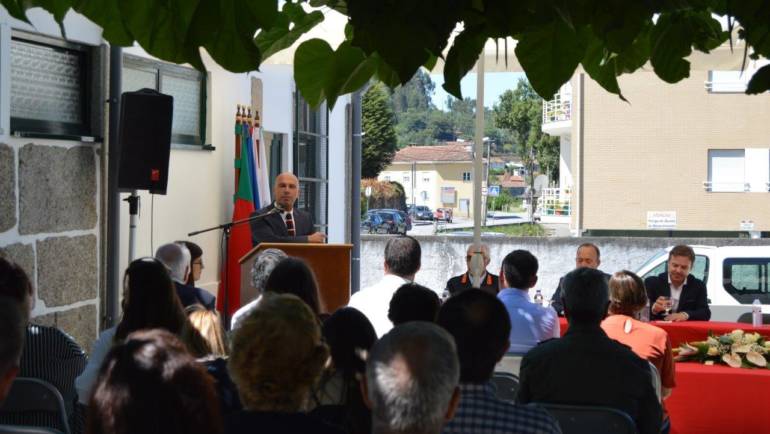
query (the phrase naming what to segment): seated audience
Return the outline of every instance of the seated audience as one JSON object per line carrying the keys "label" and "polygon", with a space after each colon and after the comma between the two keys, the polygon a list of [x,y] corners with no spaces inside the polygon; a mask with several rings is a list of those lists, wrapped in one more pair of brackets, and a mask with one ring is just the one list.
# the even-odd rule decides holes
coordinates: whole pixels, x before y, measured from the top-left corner
{"label": "seated audience", "polygon": [[166,267],[159,260],[152,258],[141,258],[131,262],[124,275],[123,285],[122,316],[117,326],[104,330],[95,343],[85,370],[75,381],[80,402],[87,405],[96,378],[103,361],[113,344],[121,342],[132,332],[143,329],[160,328],[180,337],[187,320]]}
{"label": "seated audience", "polygon": [[[595,269],[597,270],[601,263],[600,249],[594,243],[583,243],[577,248],[575,259],[575,269],[583,267]],[[559,316],[564,316],[562,301],[561,299],[563,276],[559,281],[557,288],[552,297],[550,306],[556,311]],[[609,281],[610,275],[605,273],[604,274],[605,278]]]}
{"label": "seated audience", "polygon": [[365,358],[377,338],[374,328],[365,316],[354,308],[345,307],[339,309],[324,322],[322,328],[322,335],[330,350],[331,362],[325,370],[313,395],[313,402],[316,406],[311,414],[341,428],[348,434],[369,434],[371,427],[371,413],[364,403],[360,388],[360,379],[365,374]]}
{"label": "seated audience", "polygon": [[328,349],[322,341],[317,318],[305,302],[291,294],[265,294],[259,304],[243,318],[240,327],[234,331],[229,366],[230,372],[237,386],[245,410],[229,415],[226,419],[226,433],[232,434],[257,432],[261,434],[296,433],[342,434],[342,431],[304,413],[312,387],[317,381],[328,358]]}
{"label": "seated audience", "polygon": [[231,319],[231,328],[236,329],[244,315],[254,308],[261,298],[267,280],[270,274],[279,262],[289,257],[284,252],[278,249],[270,248],[259,252],[253,263],[251,271],[251,280],[253,288],[257,291],[255,299],[240,307],[233,315]]}
{"label": "seated audience", "polygon": [[464,434],[502,433],[540,434],[561,432],[557,423],[546,411],[533,405],[515,405],[498,399],[495,394],[495,387],[491,382],[495,366],[503,357],[508,348],[508,342],[511,325],[506,309],[495,296],[481,290],[471,289],[458,294],[448,299],[440,309],[437,323],[451,334],[456,343],[460,366],[460,381],[461,401],[454,418],[444,426],[442,433],[447,434],[451,433]]}
{"label": "seated audience", "polygon": [[490,251],[488,245],[484,244],[473,244],[468,247],[466,257],[467,271],[461,275],[452,277],[447,282],[445,291],[448,297],[455,295],[465,290],[475,288],[481,289],[489,293],[494,295],[499,292],[499,285],[498,276],[491,273],[486,269],[490,262]]}
{"label": "seated audience", "polygon": [[[65,410],[71,425],[77,425],[75,406],[76,399],[75,378],[83,372],[87,362],[87,358],[82,348],[68,335],[57,328],[28,323],[25,330],[24,349],[19,366],[19,376],[40,379],[53,385],[61,394],[65,404]],[[21,304],[25,318],[30,318],[35,302],[35,295],[31,282],[24,270],[18,265],[0,257],[0,296],[8,296]],[[19,425],[59,427],[59,419],[50,413],[36,412],[28,414],[15,414],[7,413],[0,415],[0,424],[15,424]]]}
{"label": "seated audience", "polygon": [[438,434],[446,422],[452,419],[460,399],[458,386],[460,370],[454,339],[443,329],[433,323],[421,322],[410,322],[394,328],[375,343],[368,357],[363,387],[368,405],[372,410],[372,434]]}
{"label": "seated audience", "polygon": [[625,412],[633,419],[640,434],[659,434],[662,420],[661,407],[652,383],[649,363],[636,355],[626,346],[609,338],[599,325],[607,314],[608,301],[608,288],[602,272],[587,268],[580,268],[565,275],[563,286],[563,299],[565,314],[569,323],[569,328],[564,337],[543,342],[531,350],[523,357],[520,373],[520,385],[517,398],[518,403],[538,402],[612,407]]}
{"label": "seated audience", "polygon": [[[226,339],[219,312],[207,309],[200,305],[195,304],[185,309],[189,322],[192,327],[186,327],[183,331],[183,339],[187,342],[191,342],[190,352],[197,358],[210,358],[227,357],[228,353],[228,348]],[[197,338],[202,336],[202,340]]]}
{"label": "seated audience", "polygon": [[175,288],[183,307],[187,307],[194,304],[200,304],[209,309],[215,309],[216,297],[207,291],[185,283],[190,275],[190,252],[183,244],[175,243],[169,243],[161,246],[156,250],[155,258],[165,265],[174,283]]}
{"label": "seated audience", "polygon": [[129,334],[124,341],[115,345],[106,356],[90,401],[87,434],[216,434],[222,432],[222,421],[216,399],[212,380],[187,351],[184,345],[168,331],[157,329],[137,331]]}
{"label": "seated audience", "polygon": [[321,309],[319,298],[319,292],[317,282],[314,274],[305,261],[299,258],[289,257],[276,265],[267,280],[264,291],[265,293],[282,294],[292,294],[298,297],[308,305],[317,317],[320,315]]}
{"label": "seated audience", "polygon": [[202,258],[203,251],[199,245],[190,241],[176,241],[177,244],[185,245],[190,253],[190,264],[189,262],[190,271],[187,279],[184,283],[190,286],[195,286],[196,281],[200,280],[204,266]]}
{"label": "seated audience", "polygon": [[497,296],[503,302],[511,320],[511,327],[509,352],[523,354],[542,341],[560,336],[560,327],[557,315],[553,309],[535,304],[530,299],[528,290],[537,284],[538,260],[527,250],[515,250],[507,255],[503,261],[500,274],[501,290]]}
{"label": "seated audience", "polygon": [[13,382],[20,370],[19,366],[24,342],[25,330],[27,323],[26,313],[23,305],[13,298],[4,296],[0,296],[0,336],[3,336],[0,340],[0,407],[1,407],[10,389]]}
{"label": "seated audience", "polygon": [[377,284],[363,289],[352,295],[349,306],[357,309],[367,316],[380,337],[393,327],[388,317],[388,311],[387,307],[396,290],[404,284],[413,281],[421,265],[421,250],[419,242],[414,238],[407,236],[390,237],[386,244],[384,252],[384,276]]}
{"label": "seated audience", "polygon": [[642,311],[647,308],[648,300],[643,282],[640,277],[629,271],[624,270],[613,274],[609,282],[609,316],[602,322],[601,327],[609,337],[629,346],[638,356],[649,361],[656,367],[661,379],[662,394],[663,398],[668,397],[675,386],[675,370],[671,342],[666,331],[651,324],[643,322],[638,319]]}
{"label": "seated audience", "polygon": [[[649,301],[654,304],[650,305],[651,312],[650,319],[672,321],[676,322],[690,320],[709,321],[711,314],[707,297],[707,289],[703,281],[690,274],[695,260],[695,255],[693,249],[686,245],[677,245],[670,251],[667,263],[668,271],[656,276],[650,276],[644,281]],[[670,313],[665,313],[668,306]]]}
{"label": "seated audience", "polygon": [[389,304],[388,317],[395,326],[411,321],[420,321],[435,322],[436,316],[440,307],[440,301],[435,292],[421,285],[414,283],[408,283],[401,286],[394,294]]}

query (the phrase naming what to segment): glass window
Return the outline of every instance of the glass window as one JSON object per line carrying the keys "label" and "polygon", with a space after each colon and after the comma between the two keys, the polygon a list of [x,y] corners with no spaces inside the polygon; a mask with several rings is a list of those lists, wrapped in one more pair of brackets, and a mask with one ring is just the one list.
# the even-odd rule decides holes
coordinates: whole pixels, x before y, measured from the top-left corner
{"label": "glass window", "polygon": [[723,283],[725,290],[733,296],[738,301],[742,303],[751,303],[754,299],[758,299],[764,304],[770,303],[770,292],[768,289],[768,268],[770,265],[770,258],[728,258],[724,260],[723,269]]}
{"label": "glass window", "polygon": [[463,181],[467,182],[472,180],[472,177],[471,172],[463,172],[462,177],[463,177]]}
{"label": "glass window", "polygon": [[122,92],[131,92],[146,88],[155,90],[173,97],[172,134],[172,143],[203,146],[205,141],[206,95],[205,74],[191,68],[125,54],[124,56]]}
{"label": "glass window", "polygon": [[318,230],[325,230],[327,226],[328,180],[328,111],[325,103],[317,109],[312,109],[299,93],[295,93],[295,124],[296,128],[294,134],[294,172],[300,180],[300,193],[298,203],[298,207],[312,213]]}
{"label": "glass window", "polygon": [[[98,52],[97,48],[39,35],[22,32],[13,32],[10,47],[10,122],[11,132],[16,135],[41,137],[52,136],[97,136],[100,132],[100,120],[92,116],[91,107],[101,107],[101,91],[98,87],[99,80],[94,76],[100,72],[91,65],[98,65]],[[98,105],[94,105],[94,100],[99,101]]]}
{"label": "glass window", "polygon": [[710,149],[708,152],[708,181],[706,186],[707,191],[716,192],[743,192],[747,190],[745,172],[745,149]]}

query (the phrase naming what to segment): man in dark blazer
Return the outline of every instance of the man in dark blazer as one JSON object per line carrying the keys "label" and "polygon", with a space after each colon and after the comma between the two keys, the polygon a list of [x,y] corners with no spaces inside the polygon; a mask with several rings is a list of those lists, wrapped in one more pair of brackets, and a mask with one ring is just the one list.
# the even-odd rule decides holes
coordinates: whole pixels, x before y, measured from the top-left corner
{"label": "man in dark blazer", "polygon": [[484,268],[480,276],[480,280],[478,288],[495,296],[499,291],[499,281],[498,276],[487,271],[486,268],[490,262],[490,254],[489,247],[484,244],[474,244],[468,247],[466,258],[467,271],[461,275],[450,278],[447,282],[445,292],[446,297],[455,295],[463,291],[474,287],[471,277],[471,267],[472,259],[474,254],[481,254]]}
{"label": "man in dark blazer", "polygon": [[322,233],[314,231],[314,223],[311,214],[293,207],[299,193],[299,182],[297,177],[291,173],[287,172],[281,174],[276,178],[274,188],[274,203],[256,211],[251,216],[268,214],[251,222],[252,244],[255,246],[262,242],[295,243],[324,243],[326,236]]}
{"label": "man in dark blazer", "polygon": [[[708,304],[706,287],[703,281],[694,277],[690,273],[695,257],[693,249],[685,245],[677,245],[670,251],[668,262],[668,272],[645,279],[645,285],[651,305],[651,312],[650,319],[661,319],[669,321],[683,321],[692,320],[709,321],[711,314]],[[665,311],[667,303],[671,303],[671,313],[666,316]]]}
{"label": "man in dark blazer", "polygon": [[185,283],[190,272],[190,252],[184,244],[178,243],[167,243],[159,247],[156,251],[155,258],[162,263],[168,270],[170,276],[174,283],[177,294],[184,308],[196,304],[200,304],[210,310],[215,309],[216,297],[205,290]]}
{"label": "man in dark blazer", "polygon": [[[601,263],[600,250],[594,243],[583,243],[578,248],[576,252],[575,263],[575,269],[583,267],[597,270]],[[557,288],[552,297],[551,302],[551,307],[556,311],[559,316],[564,316],[564,310],[562,298],[562,288],[564,276],[559,281]],[[603,273],[607,282],[608,282],[611,276],[607,273]]]}

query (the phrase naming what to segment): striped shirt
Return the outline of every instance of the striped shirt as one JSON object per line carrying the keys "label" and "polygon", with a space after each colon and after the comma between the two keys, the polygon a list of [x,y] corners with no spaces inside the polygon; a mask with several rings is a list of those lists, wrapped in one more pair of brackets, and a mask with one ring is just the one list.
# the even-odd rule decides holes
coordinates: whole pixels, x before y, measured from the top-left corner
{"label": "striped shirt", "polygon": [[[20,364],[19,376],[39,379],[47,382],[54,386],[62,395],[70,424],[76,397],[74,382],[75,378],[84,370],[87,360],[85,352],[69,335],[54,327],[29,324],[26,330],[25,342]],[[47,413],[35,413],[13,414],[7,413],[0,415],[0,424],[52,427],[61,429],[59,421],[53,414]]]}
{"label": "striped shirt", "polygon": [[495,395],[495,386],[489,382],[482,384],[461,383],[460,403],[453,419],[443,426],[442,434],[557,434],[561,433],[558,423],[543,409],[532,404],[528,405],[516,405],[498,399]]}

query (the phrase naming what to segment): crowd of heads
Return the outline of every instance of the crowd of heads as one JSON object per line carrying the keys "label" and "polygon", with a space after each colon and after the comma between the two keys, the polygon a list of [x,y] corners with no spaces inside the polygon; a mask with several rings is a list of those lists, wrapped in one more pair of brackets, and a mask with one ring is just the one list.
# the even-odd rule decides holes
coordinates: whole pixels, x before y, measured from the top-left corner
{"label": "crowd of heads", "polygon": [[[345,306],[326,316],[315,275],[306,262],[271,248],[256,255],[250,281],[261,298],[228,335],[219,313],[196,304],[183,309],[173,281],[194,285],[202,268],[202,252],[197,245],[178,242],[160,246],[154,258],[141,258],[130,263],[123,278],[122,315],[115,329],[114,341],[104,360],[90,397],[88,433],[171,432],[222,433],[224,411],[218,403],[219,386],[207,371],[206,360],[226,360],[226,372],[235,384],[242,409],[255,412],[298,413],[322,404],[323,389],[335,379],[342,381],[342,397],[337,403],[349,409],[338,423],[349,432],[438,433],[459,404],[458,384],[482,384],[489,381],[508,348],[512,324],[508,311],[498,297],[477,289],[462,291],[442,303],[434,290],[410,281],[396,290],[388,306],[383,306],[394,327],[378,340],[373,324],[358,310]],[[633,273],[619,270],[608,282],[598,268],[601,254],[594,244],[583,244],[577,249],[576,269],[563,276],[561,296],[566,314],[573,325],[598,325],[608,313],[633,316],[649,304],[643,281]],[[29,278],[19,266],[0,258],[0,368],[0,403],[18,369],[26,325],[35,299]],[[421,265],[421,246],[414,238],[403,236],[389,239],[384,250],[384,272],[413,280]],[[513,250],[502,259],[500,287],[528,290],[537,284],[539,261],[526,250]],[[471,245],[466,258],[469,264],[477,253],[487,266],[491,258],[487,245]],[[676,248],[671,254],[692,258],[692,248]]]}

